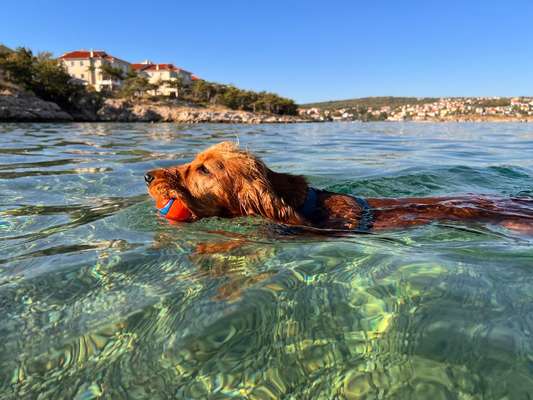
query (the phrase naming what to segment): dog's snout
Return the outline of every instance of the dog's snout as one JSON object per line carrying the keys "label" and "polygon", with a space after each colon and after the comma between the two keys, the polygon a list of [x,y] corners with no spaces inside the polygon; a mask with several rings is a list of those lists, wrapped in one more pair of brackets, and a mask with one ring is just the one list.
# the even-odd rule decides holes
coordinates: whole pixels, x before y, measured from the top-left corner
{"label": "dog's snout", "polygon": [[146,183],[146,184],[150,184],[155,178],[150,172],[148,172],[144,175],[144,179]]}

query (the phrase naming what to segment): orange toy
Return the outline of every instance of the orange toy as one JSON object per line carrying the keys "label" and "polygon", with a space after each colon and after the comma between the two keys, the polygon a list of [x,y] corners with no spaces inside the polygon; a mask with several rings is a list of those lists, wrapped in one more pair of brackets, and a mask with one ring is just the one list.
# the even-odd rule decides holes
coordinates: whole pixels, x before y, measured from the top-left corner
{"label": "orange toy", "polygon": [[185,221],[191,217],[191,212],[180,200],[176,199],[171,199],[163,204],[159,199],[156,203],[156,207],[159,211],[161,215],[168,219],[176,221]]}

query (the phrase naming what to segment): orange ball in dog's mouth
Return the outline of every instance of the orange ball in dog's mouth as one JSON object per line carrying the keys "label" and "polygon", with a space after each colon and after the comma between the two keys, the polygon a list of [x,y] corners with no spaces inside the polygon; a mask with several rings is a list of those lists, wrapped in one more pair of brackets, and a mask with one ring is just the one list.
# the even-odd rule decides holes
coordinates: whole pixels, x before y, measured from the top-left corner
{"label": "orange ball in dog's mouth", "polygon": [[190,218],[192,215],[190,211],[183,202],[178,199],[172,199],[164,201],[158,199],[156,202],[156,207],[159,211],[161,215],[168,219],[176,221],[184,221]]}

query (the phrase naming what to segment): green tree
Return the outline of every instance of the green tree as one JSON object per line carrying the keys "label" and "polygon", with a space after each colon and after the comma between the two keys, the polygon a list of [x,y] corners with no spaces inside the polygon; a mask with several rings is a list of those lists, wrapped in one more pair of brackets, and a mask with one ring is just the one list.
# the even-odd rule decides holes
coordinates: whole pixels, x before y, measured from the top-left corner
{"label": "green tree", "polygon": [[13,83],[21,86],[27,90],[31,87],[34,77],[34,58],[31,50],[24,48],[18,48],[15,52],[9,53],[2,53],[0,56],[0,66],[4,71],[7,79]]}
{"label": "green tree", "polygon": [[179,98],[182,93],[186,88],[186,86],[182,78],[178,76],[172,79],[161,82],[161,85],[167,88],[171,89],[175,89],[176,93],[176,97]]}
{"label": "green tree", "polygon": [[192,82],[187,98],[192,102],[219,104],[232,109],[260,112],[294,115],[297,113],[297,106],[293,100],[281,97],[273,93],[248,91],[240,89],[232,85],[226,85],[200,80]]}
{"label": "green tree", "polygon": [[118,67],[114,67],[105,61],[100,67],[100,69],[103,75],[104,79],[122,80],[126,78],[126,74],[122,69]]}
{"label": "green tree", "polygon": [[123,85],[119,93],[121,97],[127,97],[131,98],[136,97],[143,97],[150,91],[158,89],[158,85],[150,83],[148,79],[144,76],[136,75],[125,80]]}
{"label": "green tree", "polygon": [[82,85],[72,83],[70,75],[65,71],[63,67],[58,65],[57,61],[48,56],[42,57],[35,63],[34,68],[35,73],[31,89],[38,97],[55,102],[64,107],[68,105],[72,97],[80,95],[84,90]]}
{"label": "green tree", "polygon": [[75,111],[79,109],[79,105],[82,101],[94,104],[98,103],[100,99],[98,95],[88,93],[85,87],[74,82],[63,66],[54,59],[50,53],[41,53],[36,56],[29,49],[23,48],[19,48],[11,53],[0,55],[0,67],[5,71],[6,79],[25,90],[33,92],[37,96],[44,100],[55,102],[61,107],[68,111]]}
{"label": "green tree", "polygon": [[190,89],[191,93],[191,100],[202,103],[208,103],[212,99],[214,92],[214,85],[206,81],[202,80],[198,80],[193,82]]}
{"label": "green tree", "polygon": [[0,54],[9,53],[13,52],[14,51],[9,48],[1,44],[0,45]]}

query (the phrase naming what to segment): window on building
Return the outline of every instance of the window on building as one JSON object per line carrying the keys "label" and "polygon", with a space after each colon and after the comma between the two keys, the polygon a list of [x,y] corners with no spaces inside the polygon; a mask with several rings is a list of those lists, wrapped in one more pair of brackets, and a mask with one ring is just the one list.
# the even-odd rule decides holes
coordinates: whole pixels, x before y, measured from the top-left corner
{"label": "window on building", "polygon": [[71,61],[71,66],[74,66],[75,64],[75,62],[73,61]]}
{"label": "window on building", "polygon": [[84,74],[81,74],[81,79],[84,79],[85,78]]}
{"label": "window on building", "polygon": [[84,64],[84,62],[82,61],[80,61],[80,66],[83,66]]}

